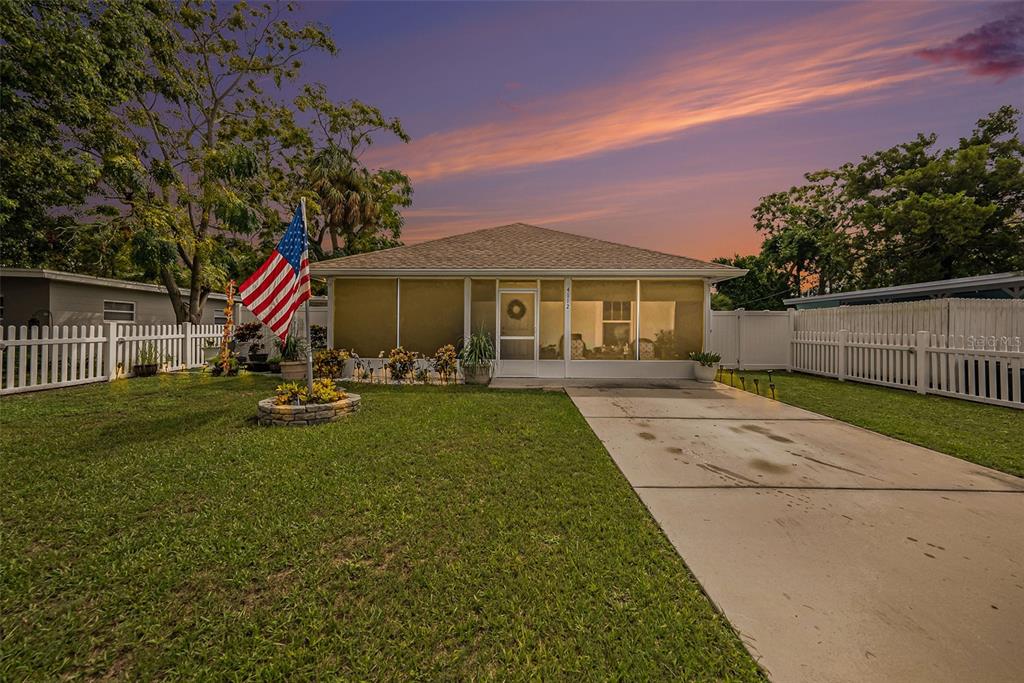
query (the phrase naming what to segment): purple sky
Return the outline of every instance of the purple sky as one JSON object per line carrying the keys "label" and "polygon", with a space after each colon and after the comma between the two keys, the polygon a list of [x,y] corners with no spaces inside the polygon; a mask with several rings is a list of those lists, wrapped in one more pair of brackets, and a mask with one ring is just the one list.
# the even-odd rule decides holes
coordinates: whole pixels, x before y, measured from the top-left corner
{"label": "purple sky", "polygon": [[760,196],[799,183],[804,172],[837,165],[913,137],[918,132],[937,132],[942,144],[953,144],[982,116],[1004,104],[1024,105],[1024,4],[879,2],[852,4],[799,2],[638,3],[365,3],[306,2],[301,15],[330,25],[341,56],[308,60],[304,78],[325,82],[334,99],[358,98],[400,118],[414,139],[408,146],[383,140],[366,157],[371,166],[397,166],[412,176],[415,192],[404,238],[407,244],[476,228],[520,221],[700,258],[756,252],[760,243],[749,216]]}

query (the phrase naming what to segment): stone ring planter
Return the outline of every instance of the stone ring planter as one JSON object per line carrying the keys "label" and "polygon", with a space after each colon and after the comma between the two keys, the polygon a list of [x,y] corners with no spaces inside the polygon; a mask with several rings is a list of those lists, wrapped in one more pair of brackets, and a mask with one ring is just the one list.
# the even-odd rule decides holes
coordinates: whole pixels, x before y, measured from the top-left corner
{"label": "stone ring planter", "polygon": [[277,404],[275,397],[262,400],[258,403],[258,421],[260,425],[291,426],[301,426],[322,424],[335,421],[359,408],[361,397],[356,394],[349,393],[345,398],[337,402],[320,404],[312,403],[301,405]]}

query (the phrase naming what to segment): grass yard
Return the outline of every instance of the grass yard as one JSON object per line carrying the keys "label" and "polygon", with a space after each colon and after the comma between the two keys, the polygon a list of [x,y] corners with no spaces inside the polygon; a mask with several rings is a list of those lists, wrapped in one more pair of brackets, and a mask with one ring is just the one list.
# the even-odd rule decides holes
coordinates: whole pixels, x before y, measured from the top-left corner
{"label": "grass yard", "polygon": [[337,424],[298,429],[254,426],[255,401],[271,394],[275,381],[259,376],[221,379],[195,374],[129,380],[0,400],[0,464],[3,486],[0,588],[0,679],[101,678],[255,678],[466,679],[471,678],[761,680],[761,674],[724,618],[719,616],[566,396],[560,394],[445,387],[362,387],[363,411]]}
{"label": "grass yard", "polygon": [[[1024,411],[951,398],[922,395],[913,392],[854,382],[843,382],[823,377],[778,371],[773,373],[777,398],[784,402],[1010,474],[1024,477]],[[753,378],[760,379],[760,394],[769,395],[767,374],[762,372],[736,372],[732,384],[740,388],[739,374],[744,375],[747,391],[754,391]],[[729,384],[729,375],[727,371],[723,379]]]}

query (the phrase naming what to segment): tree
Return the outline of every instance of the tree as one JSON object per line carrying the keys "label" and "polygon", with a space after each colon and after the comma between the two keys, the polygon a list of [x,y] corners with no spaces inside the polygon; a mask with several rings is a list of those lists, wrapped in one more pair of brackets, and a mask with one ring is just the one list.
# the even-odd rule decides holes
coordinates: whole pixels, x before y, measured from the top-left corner
{"label": "tree", "polygon": [[1024,146],[1019,137],[1019,111],[1008,105],[978,121],[975,130],[952,149],[933,151],[937,137],[920,135],[913,141],[865,157],[859,164],[847,164],[834,174],[844,184],[857,228],[856,241],[860,256],[860,285],[868,288],[991,273],[1024,268]]}
{"label": "tree", "polygon": [[97,150],[110,147],[119,124],[115,110],[144,85],[147,59],[160,58],[168,42],[167,22],[170,18],[170,5],[161,1],[99,4],[83,0],[65,0],[59,4],[42,0],[0,0],[0,98],[4,109],[0,121],[0,264],[8,266],[47,267],[107,275],[125,264],[125,236],[115,231],[76,231],[79,216],[74,210],[85,202],[103,170],[104,158]]}
{"label": "tree", "polygon": [[[294,165],[309,145],[309,134],[295,122],[293,109],[274,94],[283,82],[298,77],[302,55],[314,50],[337,51],[325,29],[312,23],[296,27],[282,16],[294,8],[281,4],[252,7],[240,2],[223,12],[219,5],[186,0],[173,9],[173,57],[148,61],[148,81],[124,108],[123,129],[127,143],[113,155],[108,152],[102,192],[113,204],[100,207],[117,224],[130,226],[135,256],[167,287],[178,321],[199,322],[207,293],[222,286],[233,261],[231,250],[261,237],[265,240],[281,230],[279,207],[294,205],[300,188],[293,183]],[[178,286],[179,278],[188,284],[187,300]]]}
{"label": "tree", "polygon": [[[912,141],[863,157],[861,161],[805,175],[806,184],[763,197],[753,212],[754,227],[765,236],[756,268],[783,274],[792,293],[824,293],[953,278],[1024,268],[1024,147],[1019,138],[1020,112],[1009,105],[978,121],[976,129],[953,149],[935,150],[936,135],[919,135]],[[770,299],[775,285],[770,278],[741,279]],[[724,283],[722,289],[739,306],[753,291],[738,295]]]}
{"label": "tree", "polygon": [[[296,103],[300,109],[314,113],[317,149],[305,163],[305,180],[313,192],[311,217],[314,224],[314,248],[321,250],[319,256],[338,256],[398,246],[404,221],[399,208],[411,205],[412,189],[409,177],[395,169],[367,170],[360,161],[360,154],[372,143],[376,133],[387,132],[408,143],[409,137],[397,118],[386,119],[378,109],[358,101],[336,104],[329,101],[322,86],[308,86]],[[323,246],[326,241],[331,245],[328,253]]]}
{"label": "tree", "polygon": [[733,310],[737,308],[744,308],[750,310],[785,310],[783,299],[796,295],[795,290],[790,285],[789,274],[778,268],[762,255],[736,256],[732,258],[715,258],[713,262],[746,269],[748,273],[741,277],[721,282],[716,285],[717,292],[712,301],[712,307],[716,310]]}

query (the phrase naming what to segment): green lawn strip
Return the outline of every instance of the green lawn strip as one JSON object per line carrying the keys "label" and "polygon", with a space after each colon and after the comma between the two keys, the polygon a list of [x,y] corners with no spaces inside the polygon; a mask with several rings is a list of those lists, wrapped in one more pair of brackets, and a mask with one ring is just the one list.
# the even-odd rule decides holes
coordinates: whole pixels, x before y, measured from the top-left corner
{"label": "green lawn strip", "polygon": [[[1024,477],[1024,411],[963,400],[919,394],[914,392],[854,382],[840,382],[833,379],[780,371],[773,374],[777,398],[784,402],[1010,474]],[[740,375],[744,377],[747,391],[755,391],[753,379],[759,379],[759,393],[770,396],[767,372],[735,372],[731,381],[737,388],[741,388]],[[728,385],[730,376],[727,370],[721,377]]]}
{"label": "green lawn strip", "polygon": [[4,635],[0,672],[2,680],[64,676],[146,678],[512,678],[758,680],[761,674],[726,621],[713,608],[567,397],[558,393],[508,392],[460,387],[361,387],[363,410],[335,424],[304,428],[262,428],[252,424],[256,400],[271,394],[275,381],[258,375],[227,379],[193,374],[140,379],[5,398],[0,403],[0,468],[5,486],[0,543],[0,629]]}

